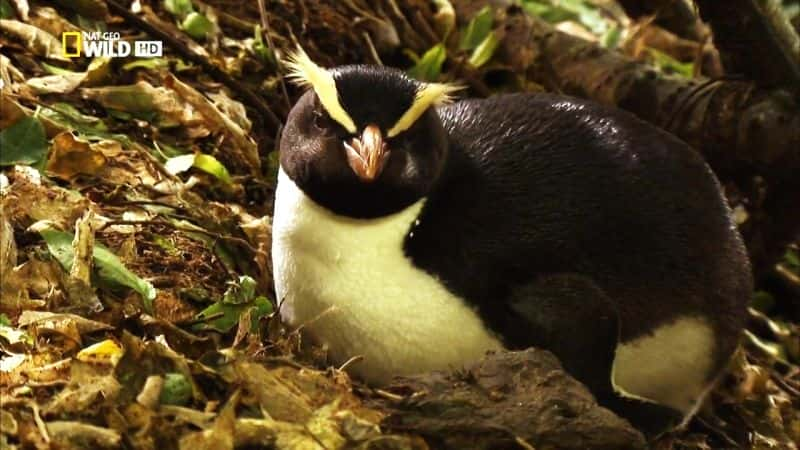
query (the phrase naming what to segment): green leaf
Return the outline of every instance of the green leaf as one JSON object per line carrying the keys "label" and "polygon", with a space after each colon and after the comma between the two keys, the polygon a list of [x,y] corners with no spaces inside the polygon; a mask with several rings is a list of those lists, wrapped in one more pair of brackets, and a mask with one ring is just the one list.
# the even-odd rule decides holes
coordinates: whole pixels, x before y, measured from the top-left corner
{"label": "green leaf", "polygon": [[[93,250],[93,260],[98,276],[103,280],[117,283],[128,287],[136,291],[143,297],[146,311],[152,312],[152,303],[156,296],[156,291],[152,284],[138,276],[126,268],[115,254],[99,243],[95,243]],[[50,252],[67,271],[71,270],[74,259],[72,244],[75,234],[51,229],[42,229],[40,233],[47,245]]]}
{"label": "green leaf", "polygon": [[789,267],[796,270],[800,270],[800,256],[798,256],[797,252],[792,249],[788,249],[784,255],[784,260]]}
{"label": "green leaf", "polygon": [[194,11],[194,9],[191,0],[165,0],[164,5],[165,9],[178,18],[182,19]]}
{"label": "green leaf", "polygon": [[768,292],[764,291],[756,291],[753,295],[751,302],[751,306],[755,309],[764,313],[768,313],[775,305],[775,300],[773,296]]}
{"label": "green leaf", "polygon": [[166,373],[164,377],[164,382],[160,397],[160,403],[166,405],[187,405],[191,399],[193,394],[193,390],[191,382],[181,373],[173,372],[171,373]]}
{"label": "green leaf", "polygon": [[693,75],[693,62],[682,63],[666,53],[660,51],[653,48],[648,48],[649,53],[653,58],[654,64],[660,68],[663,71],[667,73],[675,73],[687,78],[691,78]]}
{"label": "green leaf", "polygon": [[227,184],[232,184],[231,176],[225,166],[214,157],[207,154],[200,153],[196,154],[188,154],[171,157],[165,163],[165,169],[173,175],[184,172],[192,166],[214,176]]}
{"label": "green leaf", "polygon": [[499,45],[499,41],[494,32],[490,32],[486,37],[473,51],[468,61],[470,65],[476,68],[480,67],[490,60]]}
{"label": "green leaf", "polygon": [[266,297],[261,296],[255,297],[256,282],[250,276],[241,276],[238,283],[232,285],[224,294],[222,300],[215,303],[199,313],[195,318],[198,322],[193,325],[193,330],[213,330],[224,333],[229,331],[238,324],[240,318],[246,311],[251,310],[251,331],[257,329],[259,319],[269,314],[273,311],[272,305]]}
{"label": "green leaf", "polygon": [[522,7],[527,13],[541,18],[550,23],[557,23],[567,21],[574,21],[589,29],[594,34],[600,36],[604,34],[609,29],[609,24],[593,2],[585,0],[523,0]]}
{"label": "green leaf", "polygon": [[264,42],[262,34],[262,30],[260,25],[255,25],[254,30],[253,51],[259,58],[268,63],[273,64],[277,61],[274,54],[270,49],[267,43]]}
{"label": "green leaf", "polygon": [[14,7],[6,0],[0,0],[0,18],[5,19],[16,19],[16,13]]}
{"label": "green leaf", "polygon": [[202,39],[204,38],[213,31],[214,27],[213,23],[205,16],[196,12],[192,12],[186,16],[181,25],[182,29],[193,38],[198,39]]}
{"label": "green leaf", "polygon": [[11,326],[11,322],[8,316],[4,313],[0,313],[0,325],[5,326]]}
{"label": "green leaf", "polygon": [[529,14],[540,18],[549,23],[556,23],[571,20],[577,20],[580,16],[574,12],[558,6],[556,6],[543,2],[531,0],[527,0],[522,3],[523,9]]}
{"label": "green leaf", "polygon": [[622,29],[618,26],[614,25],[605,32],[600,39],[600,43],[602,47],[610,49],[615,49],[618,47],[622,33]]}
{"label": "green leaf", "polygon": [[241,276],[238,282],[227,289],[223,296],[222,302],[228,304],[242,304],[249,303],[255,296],[256,281],[252,277],[246,276]]}
{"label": "green leaf", "polygon": [[267,316],[273,312],[273,307],[271,302],[264,296],[257,296],[253,301],[254,306],[254,310],[251,314],[251,331],[257,331],[260,319]]}
{"label": "green leaf", "polygon": [[[58,102],[41,111],[42,115],[60,124],[76,130],[84,134],[91,134],[92,132],[103,133],[109,130],[106,125],[100,118],[82,113],[70,103]],[[105,135],[100,137],[104,139]]]}
{"label": "green leaf", "polygon": [[435,81],[440,75],[442,67],[447,55],[445,47],[441,42],[431,48],[416,62],[415,66],[408,70],[408,74],[414,78],[423,81]]}
{"label": "green leaf", "polygon": [[228,184],[232,184],[231,176],[225,166],[214,157],[207,154],[200,153],[195,155],[194,163],[193,166],[214,176],[220,180]]}
{"label": "green leaf", "polygon": [[163,58],[159,58],[154,58],[138,59],[134,61],[127,63],[122,66],[122,69],[126,71],[130,71],[137,68],[141,68],[154,70],[168,67],[169,65],[168,61]]}
{"label": "green leaf", "polygon": [[41,63],[46,72],[55,75],[73,75],[81,73],[69,70],[53,65],[41,61]]}
{"label": "green leaf", "polygon": [[479,46],[488,36],[491,31],[493,20],[493,11],[489,6],[485,6],[472,18],[462,33],[459,48],[462,50],[472,50]]}
{"label": "green leaf", "polygon": [[44,160],[48,150],[48,144],[44,128],[40,121],[34,117],[24,117],[9,127],[0,131],[0,166],[5,166],[17,164],[21,164],[34,165]]}

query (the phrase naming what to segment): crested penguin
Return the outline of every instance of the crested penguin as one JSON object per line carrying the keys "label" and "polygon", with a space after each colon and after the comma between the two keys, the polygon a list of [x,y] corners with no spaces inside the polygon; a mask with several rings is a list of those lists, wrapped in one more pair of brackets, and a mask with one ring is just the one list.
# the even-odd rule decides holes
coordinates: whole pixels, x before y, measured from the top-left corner
{"label": "crested penguin", "polygon": [[395,376],[462,367],[492,350],[538,347],[553,351],[569,373],[584,383],[601,403],[652,436],[684,423],[694,413],[733,353],[744,325],[752,284],[749,262],[717,179],[699,154],[681,140],[621,110],[558,94],[512,94],[453,102],[454,84],[418,82],[393,68],[363,65],[321,68],[300,49],[289,61],[293,79],[308,88],[290,111],[280,141],[280,166],[275,196],[272,252],[275,288],[283,321],[326,347],[331,361],[338,364],[360,356],[347,370],[368,383],[381,386]]}

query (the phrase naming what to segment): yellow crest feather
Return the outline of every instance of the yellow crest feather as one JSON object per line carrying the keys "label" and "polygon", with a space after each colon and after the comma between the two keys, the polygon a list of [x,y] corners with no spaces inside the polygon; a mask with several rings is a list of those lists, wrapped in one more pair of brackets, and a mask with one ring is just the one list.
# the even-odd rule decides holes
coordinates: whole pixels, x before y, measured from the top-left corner
{"label": "yellow crest feather", "polygon": [[298,46],[297,50],[289,56],[287,63],[290,71],[287,77],[296,83],[305,86],[310,86],[316,93],[321,103],[332,119],[339,123],[350,133],[355,133],[357,129],[353,120],[340,104],[334,78],[330,72],[314,63],[307,55],[302,48]]}
{"label": "yellow crest feather", "polygon": [[387,133],[387,137],[393,137],[406,130],[412,126],[415,122],[430,106],[447,103],[453,99],[451,94],[463,88],[463,86],[444,83],[426,83],[417,91],[413,103],[397,122]]}

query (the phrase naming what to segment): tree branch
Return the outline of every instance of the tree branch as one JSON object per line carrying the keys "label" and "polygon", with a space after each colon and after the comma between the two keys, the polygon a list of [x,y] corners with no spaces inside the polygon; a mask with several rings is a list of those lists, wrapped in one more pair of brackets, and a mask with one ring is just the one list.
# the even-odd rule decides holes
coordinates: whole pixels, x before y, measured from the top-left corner
{"label": "tree branch", "polygon": [[695,0],[702,18],[711,25],[715,43],[721,54],[723,66],[729,74],[739,74],[764,86],[775,86],[800,87],[800,39],[791,24],[782,12],[780,4],[773,0]]}

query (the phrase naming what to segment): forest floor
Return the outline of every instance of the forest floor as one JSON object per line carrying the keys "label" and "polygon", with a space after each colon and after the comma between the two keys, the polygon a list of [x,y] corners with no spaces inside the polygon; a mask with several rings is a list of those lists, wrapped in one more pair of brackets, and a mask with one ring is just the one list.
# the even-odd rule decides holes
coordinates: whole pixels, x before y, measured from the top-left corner
{"label": "forest floor", "polygon": [[[271,276],[269,217],[277,167],[275,145],[278,124],[300,90],[282,84],[280,61],[258,28],[258,8],[227,1],[134,1],[136,15],[168,36],[162,57],[66,57],[74,42],[62,49],[62,32],[98,29],[118,34],[124,40],[163,40],[100,0],[73,2],[0,1],[0,48],[2,87],[0,126],[0,271],[0,448],[129,448],[133,449],[318,448],[425,448],[428,444],[412,431],[380,427],[387,414],[381,402],[402,401],[400,394],[373,390],[359,385],[338,369],[325,367],[319,354],[305,350],[298,333],[285,331],[277,318]],[[755,291],[749,327],[726,374],[687,429],[663,437],[652,445],[661,449],[755,448],[794,448],[800,440],[800,292],[800,259],[797,246],[789,247],[780,265],[784,282],[766,280]],[[642,52],[630,42],[631,25],[597,13],[586,1],[578,12],[530,3],[530,10],[585,38],[629,52]],[[490,63],[494,49],[491,13],[457,25],[461,46],[473,68]],[[443,46],[396,59],[416,76],[427,79],[455,76]],[[360,50],[340,50],[329,59],[338,62],[354,51],[367,63],[381,53],[382,43],[359,34]],[[693,67],[656,50],[648,54],[659,69],[691,78]],[[303,22],[303,2],[267,2],[271,13]],[[348,28],[347,23],[307,24],[319,50],[334,46],[322,30]],[[538,88],[503,76],[489,86],[490,91]],[[274,46],[290,49],[291,37],[273,29]],[[738,220],[747,221],[747,207],[734,204]],[[542,448],[519,438],[518,447]],[[355,11],[360,2],[341,2]]]}

